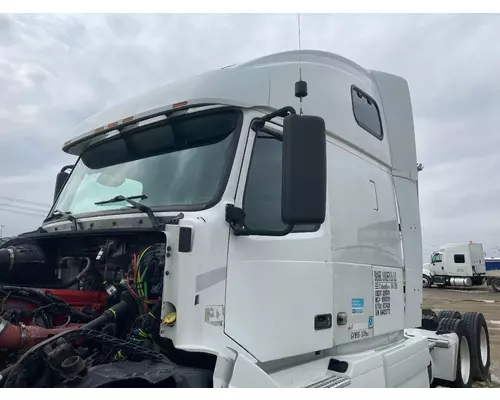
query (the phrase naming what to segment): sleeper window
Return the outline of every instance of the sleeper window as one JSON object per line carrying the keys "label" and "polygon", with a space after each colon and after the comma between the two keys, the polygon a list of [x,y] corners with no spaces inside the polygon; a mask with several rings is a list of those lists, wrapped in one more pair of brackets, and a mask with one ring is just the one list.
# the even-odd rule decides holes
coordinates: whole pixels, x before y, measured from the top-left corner
{"label": "sleeper window", "polygon": [[383,135],[382,124],[380,114],[377,103],[369,96],[359,89],[353,86],[351,92],[353,111],[355,119],[358,125],[382,141]]}

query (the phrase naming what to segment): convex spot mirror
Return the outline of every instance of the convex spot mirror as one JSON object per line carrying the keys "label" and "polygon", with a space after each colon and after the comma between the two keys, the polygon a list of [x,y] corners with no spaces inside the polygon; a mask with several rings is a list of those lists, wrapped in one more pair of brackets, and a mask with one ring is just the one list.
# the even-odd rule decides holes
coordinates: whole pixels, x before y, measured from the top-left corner
{"label": "convex spot mirror", "polygon": [[290,225],[307,224],[321,224],[325,221],[326,203],[326,184],[327,180],[326,173],[326,133],[325,122],[321,117],[292,114],[284,119],[283,137],[282,192],[282,218],[283,222]]}

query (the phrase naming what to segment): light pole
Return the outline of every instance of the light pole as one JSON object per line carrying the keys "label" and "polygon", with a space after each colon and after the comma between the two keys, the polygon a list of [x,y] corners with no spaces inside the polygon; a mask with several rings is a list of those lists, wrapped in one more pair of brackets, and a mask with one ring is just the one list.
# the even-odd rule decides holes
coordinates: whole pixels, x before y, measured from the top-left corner
{"label": "light pole", "polygon": [[0,226],[0,238],[4,237],[3,236],[3,229],[5,226],[6,225],[2,224]]}

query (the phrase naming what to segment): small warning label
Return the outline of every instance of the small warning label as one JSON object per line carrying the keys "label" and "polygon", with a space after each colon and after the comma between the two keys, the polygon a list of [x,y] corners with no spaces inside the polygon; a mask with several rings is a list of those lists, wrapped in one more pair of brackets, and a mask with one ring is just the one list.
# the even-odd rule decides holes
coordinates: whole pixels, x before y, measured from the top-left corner
{"label": "small warning label", "polygon": [[375,316],[383,316],[391,314],[391,299],[393,290],[397,290],[398,286],[397,279],[397,273],[394,271],[373,271],[374,283],[374,296]]}

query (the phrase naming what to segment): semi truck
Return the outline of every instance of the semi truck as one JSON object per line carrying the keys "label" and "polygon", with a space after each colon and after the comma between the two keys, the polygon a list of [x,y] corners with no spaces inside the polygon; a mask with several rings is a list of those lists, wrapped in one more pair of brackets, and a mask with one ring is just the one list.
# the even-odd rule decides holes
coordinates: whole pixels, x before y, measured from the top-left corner
{"label": "semi truck", "polygon": [[500,292],[500,276],[494,272],[498,269],[498,260],[486,257],[481,243],[476,243],[471,242],[467,243],[449,244],[440,247],[437,251],[433,252],[429,263],[425,263],[423,267],[422,284],[424,288],[429,288],[435,286],[439,288],[454,287],[469,287],[486,285],[491,287],[495,292]]}
{"label": "semi truck", "polygon": [[481,243],[456,243],[443,245],[437,251],[433,252],[429,263],[424,264],[423,271],[423,288],[429,287],[433,284],[440,287],[453,286],[464,287],[479,286],[483,285],[486,279],[486,267],[483,247]]}
{"label": "semi truck", "polygon": [[0,293],[5,311],[0,320],[0,348],[9,349],[0,378],[0,387],[109,387],[318,388],[471,386],[473,381],[488,379],[490,360],[488,327],[482,313],[458,313],[453,310],[422,313],[422,249],[415,136],[409,86],[403,77],[364,68],[338,55],[311,49],[273,54],[176,82],[94,115],[80,124],[62,150],[78,158],[75,164],[62,168],[56,179],[54,203],[42,226],[4,243],[0,249]]}

